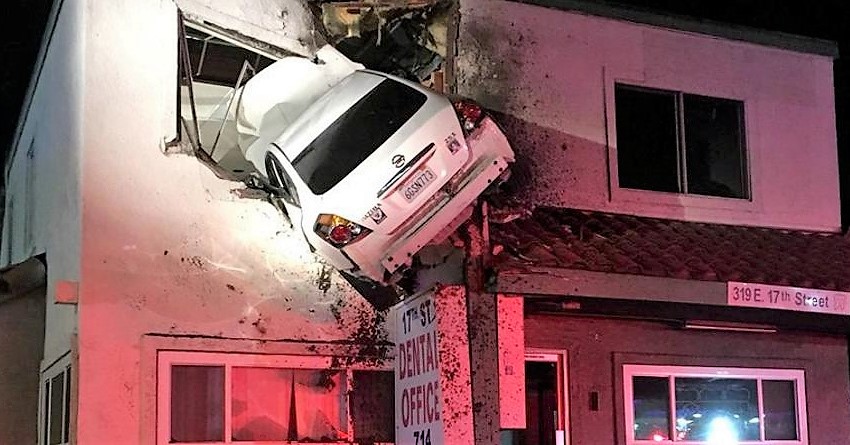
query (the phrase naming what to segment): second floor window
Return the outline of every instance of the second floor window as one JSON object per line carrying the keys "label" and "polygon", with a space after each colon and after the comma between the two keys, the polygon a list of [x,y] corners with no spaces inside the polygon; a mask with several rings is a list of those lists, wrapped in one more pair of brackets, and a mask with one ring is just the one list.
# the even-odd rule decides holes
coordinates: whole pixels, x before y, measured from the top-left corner
{"label": "second floor window", "polygon": [[684,93],[617,84],[615,90],[618,180],[621,188],[744,199],[750,198],[745,139],[743,102]]}

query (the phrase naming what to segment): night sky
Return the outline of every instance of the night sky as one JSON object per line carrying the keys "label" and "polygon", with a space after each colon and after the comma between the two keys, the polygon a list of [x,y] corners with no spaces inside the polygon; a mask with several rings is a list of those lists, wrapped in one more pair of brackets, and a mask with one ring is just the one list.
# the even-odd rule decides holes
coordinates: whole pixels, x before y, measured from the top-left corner
{"label": "night sky", "polygon": [[[842,214],[844,227],[850,226],[850,31],[846,30],[850,25],[850,0],[812,0],[806,1],[778,0],[621,0],[615,4],[634,6],[638,8],[771,30],[791,33],[836,41],[845,59],[836,61],[835,70],[839,153],[842,181]],[[12,139],[20,108],[29,80],[51,4],[51,0],[5,0],[1,9],[0,40],[0,112],[3,118],[0,122],[0,142],[3,146],[4,158]]]}

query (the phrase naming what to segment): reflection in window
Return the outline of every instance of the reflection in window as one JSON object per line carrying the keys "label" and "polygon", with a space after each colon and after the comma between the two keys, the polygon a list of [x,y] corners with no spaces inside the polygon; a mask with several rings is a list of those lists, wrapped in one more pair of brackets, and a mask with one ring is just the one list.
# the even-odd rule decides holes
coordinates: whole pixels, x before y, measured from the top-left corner
{"label": "reflection in window", "polygon": [[234,441],[275,441],[297,439],[296,431],[288,422],[292,406],[292,371],[270,368],[232,368],[232,437]]}
{"label": "reflection in window", "polygon": [[232,428],[234,441],[334,441],[345,438],[342,432],[344,393],[339,371],[233,367],[232,379]]}
{"label": "reflection in window", "polygon": [[676,436],[678,440],[688,440],[707,441],[711,443],[735,443],[739,441],[748,441],[759,440],[758,396],[756,380],[700,378],[675,378],[676,422]]}
{"label": "reflection in window", "polygon": [[666,377],[633,377],[634,430],[635,438],[641,440],[664,440],[669,438],[669,408],[669,383]]}
{"label": "reflection in window", "polygon": [[747,443],[782,444],[792,443],[803,445],[807,444],[804,371],[800,370],[748,368],[727,368],[645,365],[623,365],[626,402],[625,422],[629,426],[625,442],[630,445],[656,442],[713,445]]}

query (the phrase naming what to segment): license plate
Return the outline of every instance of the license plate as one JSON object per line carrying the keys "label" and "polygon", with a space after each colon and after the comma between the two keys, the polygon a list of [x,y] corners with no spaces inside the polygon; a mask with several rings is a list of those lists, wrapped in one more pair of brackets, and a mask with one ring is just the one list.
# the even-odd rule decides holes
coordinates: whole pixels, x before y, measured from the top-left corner
{"label": "license plate", "polygon": [[401,193],[407,202],[411,202],[416,199],[426,187],[437,179],[436,174],[428,168],[419,171],[406,183],[405,183],[401,189]]}

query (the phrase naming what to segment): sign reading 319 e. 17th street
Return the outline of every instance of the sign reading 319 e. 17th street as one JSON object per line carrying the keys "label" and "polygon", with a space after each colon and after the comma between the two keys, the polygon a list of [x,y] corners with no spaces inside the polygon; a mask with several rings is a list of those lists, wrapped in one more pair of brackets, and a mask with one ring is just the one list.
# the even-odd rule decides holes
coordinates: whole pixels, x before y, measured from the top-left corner
{"label": "sign reading 319 e. 17th street", "polygon": [[843,292],[749,283],[727,282],[727,304],[731,306],[738,306],[810,312],[843,315],[850,315],[850,293]]}
{"label": "sign reading 319 e. 17th street", "polygon": [[395,374],[395,401],[396,445],[438,445],[444,443],[444,428],[441,409],[441,391],[437,341],[437,315],[432,293],[428,292],[404,302],[397,309],[397,342]]}

